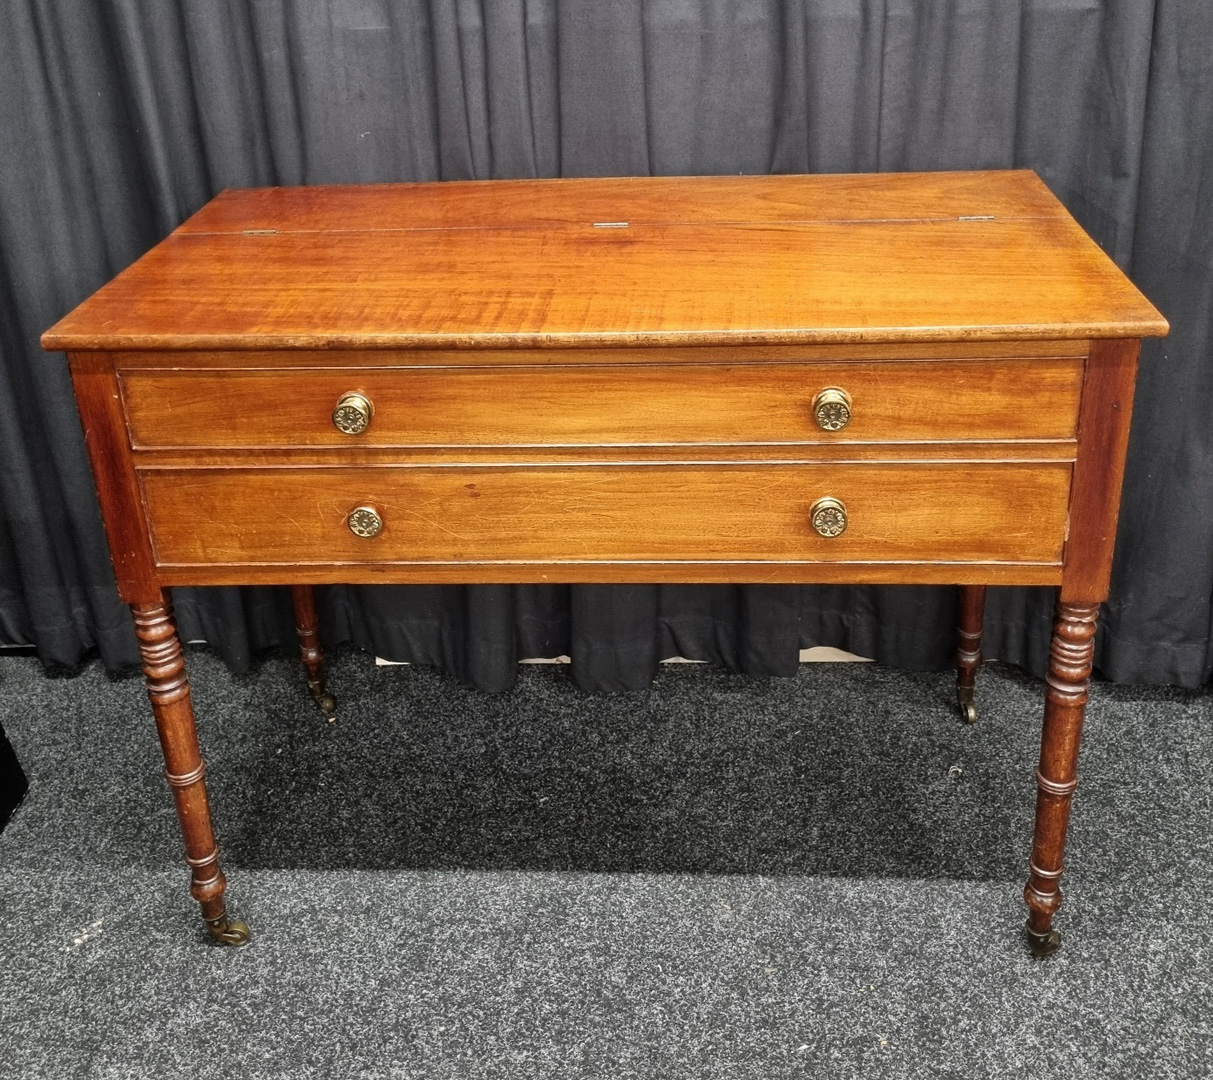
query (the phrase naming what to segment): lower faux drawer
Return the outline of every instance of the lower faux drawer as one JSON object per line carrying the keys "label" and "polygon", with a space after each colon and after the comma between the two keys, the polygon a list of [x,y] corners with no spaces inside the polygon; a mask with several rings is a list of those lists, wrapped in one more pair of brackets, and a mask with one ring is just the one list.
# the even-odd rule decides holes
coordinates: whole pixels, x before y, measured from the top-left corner
{"label": "lower faux drawer", "polygon": [[[270,566],[343,566],[369,564],[447,564],[758,563],[983,562],[1059,565],[1062,557],[1071,469],[1067,462],[1015,463],[680,465],[226,468],[147,468],[140,472],[158,563],[163,567]],[[841,503],[846,528],[837,536],[819,536],[810,517],[813,505],[827,496]],[[350,513],[366,507],[382,527],[374,537],[357,536],[349,528]],[[818,524],[839,527],[837,510]]]}

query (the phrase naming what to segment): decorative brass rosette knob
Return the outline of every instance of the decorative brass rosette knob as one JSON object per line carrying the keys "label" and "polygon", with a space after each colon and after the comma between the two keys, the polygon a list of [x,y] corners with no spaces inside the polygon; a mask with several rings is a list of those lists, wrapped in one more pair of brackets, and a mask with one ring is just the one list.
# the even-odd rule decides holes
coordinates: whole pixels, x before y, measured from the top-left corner
{"label": "decorative brass rosette knob", "polygon": [[852,414],[852,405],[850,396],[845,390],[835,387],[827,387],[819,392],[814,398],[812,408],[814,419],[817,425],[823,430],[831,432],[841,430],[850,422]]}
{"label": "decorative brass rosette knob", "polygon": [[815,531],[821,536],[827,538],[837,537],[846,530],[848,522],[846,507],[841,501],[833,497],[824,497],[815,501],[810,508],[810,521]]}
{"label": "decorative brass rosette knob", "polygon": [[373,415],[373,405],[369,398],[358,392],[347,392],[340,397],[332,413],[332,419],[334,426],[345,434],[355,435],[366,431]]}
{"label": "decorative brass rosette knob", "polygon": [[372,538],[378,535],[383,527],[383,521],[381,516],[375,508],[370,506],[359,506],[349,512],[347,516],[347,524],[350,530],[354,535],[365,538]]}

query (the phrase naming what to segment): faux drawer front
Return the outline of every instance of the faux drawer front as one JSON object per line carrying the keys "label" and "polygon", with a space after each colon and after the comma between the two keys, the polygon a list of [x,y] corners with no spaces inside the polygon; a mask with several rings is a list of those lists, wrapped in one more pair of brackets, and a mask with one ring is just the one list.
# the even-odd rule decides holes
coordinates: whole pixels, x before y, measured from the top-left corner
{"label": "faux drawer front", "polygon": [[[275,564],[286,565],[373,563],[577,563],[647,561],[859,561],[979,561],[1057,564],[1061,559],[1071,468],[1063,463],[976,465],[913,465],[430,467],[275,469],[147,469],[141,474],[158,560],[162,566]],[[842,534],[827,539],[813,530],[809,508],[826,496],[844,505],[848,524]],[[383,523],[374,538],[355,536],[347,518],[358,507],[371,507]]]}
{"label": "faux drawer front", "polygon": [[[939,440],[1060,439],[1074,438],[1083,361],[1075,357],[990,360],[740,364],[565,366],[500,369],[459,367],[429,368],[244,371],[129,370],[121,375],[128,422],[135,448],[223,448],[471,446],[574,446],[697,443],[828,443]],[[335,426],[332,413],[340,397],[352,391],[363,395],[373,409],[366,431],[346,435]],[[849,422],[837,430],[825,430],[815,421],[814,400],[826,388],[842,389],[849,399]]]}

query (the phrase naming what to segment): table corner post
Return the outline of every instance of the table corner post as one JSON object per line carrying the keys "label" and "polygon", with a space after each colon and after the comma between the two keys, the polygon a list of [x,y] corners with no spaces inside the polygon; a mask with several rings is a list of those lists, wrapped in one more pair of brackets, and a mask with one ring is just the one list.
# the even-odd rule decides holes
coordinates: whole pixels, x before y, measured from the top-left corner
{"label": "table corner post", "polygon": [[1077,760],[1093,664],[1100,605],[1108,597],[1133,401],[1140,341],[1135,339],[1093,340],[1085,367],[1077,430],[1077,452],[1073,471],[1061,587],[1055,614],[1046,679],[1045,708],[1037,782],[1036,816],[1028,881],[1023,894],[1030,911],[1026,931],[1034,955],[1047,956],[1059,949],[1062,935],[1051,924],[1062,899],[1060,884],[1071,803],[1077,784]]}

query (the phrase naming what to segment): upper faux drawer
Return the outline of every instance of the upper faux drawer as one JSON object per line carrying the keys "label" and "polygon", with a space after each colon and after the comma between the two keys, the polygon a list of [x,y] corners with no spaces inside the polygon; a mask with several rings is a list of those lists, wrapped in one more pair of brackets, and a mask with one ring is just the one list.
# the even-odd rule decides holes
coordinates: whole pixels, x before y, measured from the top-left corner
{"label": "upper faux drawer", "polygon": [[122,392],[133,445],[137,448],[263,448],[459,446],[618,446],[622,445],[1067,439],[1074,438],[1083,361],[1075,356],[1058,358],[754,364],[679,364],[521,367],[502,369],[468,367],[235,370],[134,369],[121,372]]}

